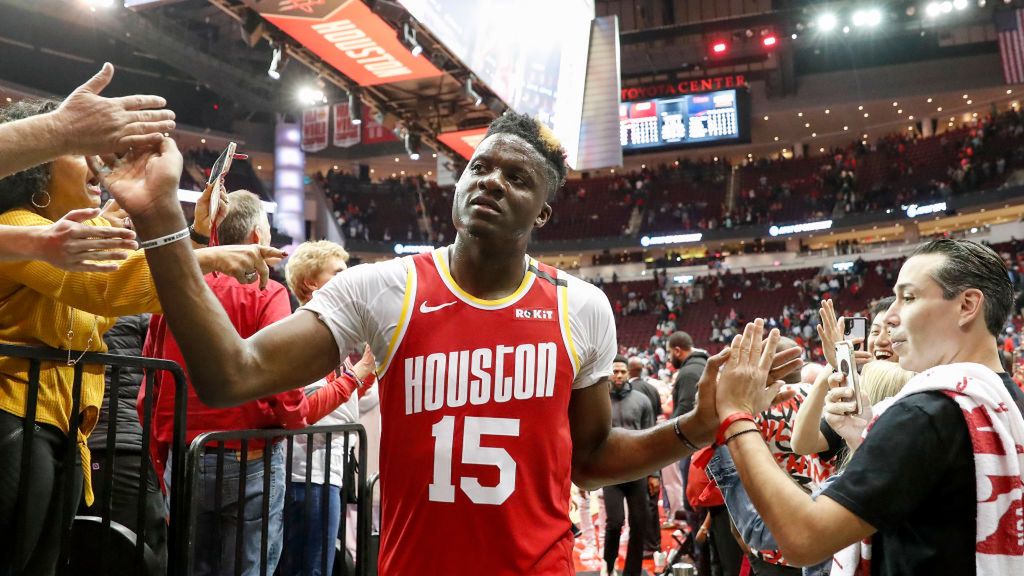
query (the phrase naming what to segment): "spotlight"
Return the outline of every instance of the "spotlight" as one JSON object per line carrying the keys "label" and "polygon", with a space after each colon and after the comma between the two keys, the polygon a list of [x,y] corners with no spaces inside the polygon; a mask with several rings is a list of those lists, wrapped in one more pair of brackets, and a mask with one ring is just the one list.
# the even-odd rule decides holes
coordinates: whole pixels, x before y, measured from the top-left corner
{"label": "spotlight", "polygon": [[773,35],[768,35],[770,36],[766,36],[762,39],[762,43],[764,47],[771,47],[775,46],[777,42],[777,38]]}
{"label": "spotlight", "polygon": [[723,41],[716,41],[712,46],[712,53],[719,55],[724,54],[728,49],[728,44]]}
{"label": "spotlight", "polygon": [[353,92],[349,92],[348,97],[348,105],[351,125],[358,126],[362,124],[362,120],[361,99]]}
{"label": "spotlight", "polygon": [[423,47],[418,43],[415,30],[407,21],[403,25],[403,37],[405,45],[409,48],[413,57],[419,57],[423,52]]}
{"label": "spotlight", "polygon": [[819,30],[826,32],[835,29],[838,23],[837,17],[832,13],[824,13],[819,15],[816,21]]}
{"label": "spotlight", "polygon": [[420,159],[421,141],[420,135],[412,131],[408,131],[405,138],[405,148],[411,160],[416,161]]}
{"label": "spotlight", "polygon": [[877,8],[871,8],[869,9],[857,10],[852,15],[852,22],[855,27],[874,27],[879,25],[882,20],[882,12]]}
{"label": "spotlight", "polygon": [[968,6],[968,0],[953,0],[953,7],[957,10],[965,10]]}
{"label": "spotlight", "polygon": [[480,106],[483,100],[482,96],[474,89],[473,82],[473,77],[471,76],[466,80],[465,91],[467,96],[474,102],[474,106]]}
{"label": "spotlight", "polygon": [[313,105],[322,103],[326,101],[324,92],[321,89],[307,86],[299,88],[298,97],[300,102],[307,105]]}
{"label": "spotlight", "polygon": [[925,12],[927,16],[933,18],[937,17],[941,14],[942,10],[939,2],[929,2],[925,8]]}
{"label": "spotlight", "polygon": [[281,45],[276,45],[273,49],[273,54],[267,73],[269,77],[275,80],[279,80],[281,75],[279,69],[281,66],[283,54],[283,49]]}

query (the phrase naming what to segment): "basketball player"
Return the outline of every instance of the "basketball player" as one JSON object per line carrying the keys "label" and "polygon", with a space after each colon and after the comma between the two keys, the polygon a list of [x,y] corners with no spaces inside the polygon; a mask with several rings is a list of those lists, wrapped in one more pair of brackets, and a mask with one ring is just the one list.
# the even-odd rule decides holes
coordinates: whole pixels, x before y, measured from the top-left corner
{"label": "basketball player", "polygon": [[[713,357],[695,411],[659,427],[641,431],[611,430],[608,378],[616,347],[614,319],[606,297],[596,288],[526,255],[531,232],[547,223],[553,211],[548,201],[565,181],[564,151],[547,129],[527,116],[509,113],[493,122],[456,186],[452,217],[458,234],[453,245],[413,257],[354,267],[336,276],[297,313],[243,341],[206,287],[187,242],[169,241],[186,227],[175,193],[182,160],[172,140],[165,140],[159,151],[130,157],[108,177],[108,186],[132,218],[142,241],[168,238],[146,252],[168,322],[180,344],[196,391],[210,405],[225,406],[306,385],[331,371],[348,351],[368,341],[378,362],[382,418],[381,457],[382,521],[381,574],[574,574],[569,516],[570,478],[585,489],[639,478],[691,453],[691,447],[709,444],[717,427],[713,393],[717,368],[729,353]],[[791,355],[776,362],[791,370],[800,361]],[[254,259],[252,277],[265,276],[265,265]]]}

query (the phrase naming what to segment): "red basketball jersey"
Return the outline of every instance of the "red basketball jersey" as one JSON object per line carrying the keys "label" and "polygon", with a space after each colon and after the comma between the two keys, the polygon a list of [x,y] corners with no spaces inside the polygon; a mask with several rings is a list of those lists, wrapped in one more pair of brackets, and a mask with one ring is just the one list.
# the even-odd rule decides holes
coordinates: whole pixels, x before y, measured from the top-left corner
{"label": "red basketball jersey", "polygon": [[568,518],[572,446],[567,411],[579,362],[569,331],[566,284],[557,270],[530,259],[523,282],[514,294],[499,300],[482,300],[465,293],[453,280],[439,250],[412,257],[402,314],[389,347],[380,383],[382,433],[380,466],[382,505],[380,573],[385,576],[420,574],[455,575],[574,575],[572,557],[573,539]]}

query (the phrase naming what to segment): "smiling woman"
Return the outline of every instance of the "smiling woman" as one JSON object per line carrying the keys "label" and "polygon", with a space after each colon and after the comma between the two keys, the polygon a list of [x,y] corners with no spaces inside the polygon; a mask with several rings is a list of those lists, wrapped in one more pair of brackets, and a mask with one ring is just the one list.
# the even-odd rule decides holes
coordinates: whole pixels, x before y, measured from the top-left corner
{"label": "smiling woman", "polygon": [[[60,500],[60,491],[70,474],[75,491],[84,489],[87,502],[93,501],[89,479],[89,453],[84,442],[96,424],[104,387],[103,366],[85,366],[83,374],[79,431],[71,431],[71,390],[76,351],[106,351],[102,336],[115,322],[116,316],[161,311],[143,252],[135,251],[113,273],[67,272],[43,261],[0,262],[0,342],[68,349],[68,361],[41,365],[39,398],[36,404],[32,465],[23,479],[21,467],[21,433],[25,425],[27,364],[11,358],[0,358],[0,478],[0,483],[13,488],[0,494],[0,573],[13,567],[16,572],[50,574],[54,572],[61,529],[60,507],[48,503]],[[0,179],[0,226],[49,226],[71,210],[98,207],[101,193],[82,156],[63,155],[53,161]],[[22,550],[10,550],[11,535],[3,527],[14,526],[12,512],[18,509],[16,485],[31,480],[26,529]],[[0,111],[0,123],[45,113],[56,108],[56,102],[19,102]],[[62,453],[74,449],[80,465],[64,470]],[[77,248],[90,252],[101,245],[103,240],[86,240]],[[110,224],[101,217],[84,222],[91,227],[109,228]],[[96,252],[96,260],[110,257]],[[67,442],[68,434],[77,442]]]}

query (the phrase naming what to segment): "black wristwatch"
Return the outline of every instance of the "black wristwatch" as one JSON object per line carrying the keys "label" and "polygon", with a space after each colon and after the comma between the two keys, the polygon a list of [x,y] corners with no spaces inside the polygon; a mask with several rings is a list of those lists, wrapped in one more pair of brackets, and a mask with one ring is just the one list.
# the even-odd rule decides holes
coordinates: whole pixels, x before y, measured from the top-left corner
{"label": "black wristwatch", "polygon": [[193,242],[206,246],[210,245],[210,237],[201,234],[196,231],[194,223],[189,228],[190,237]]}

